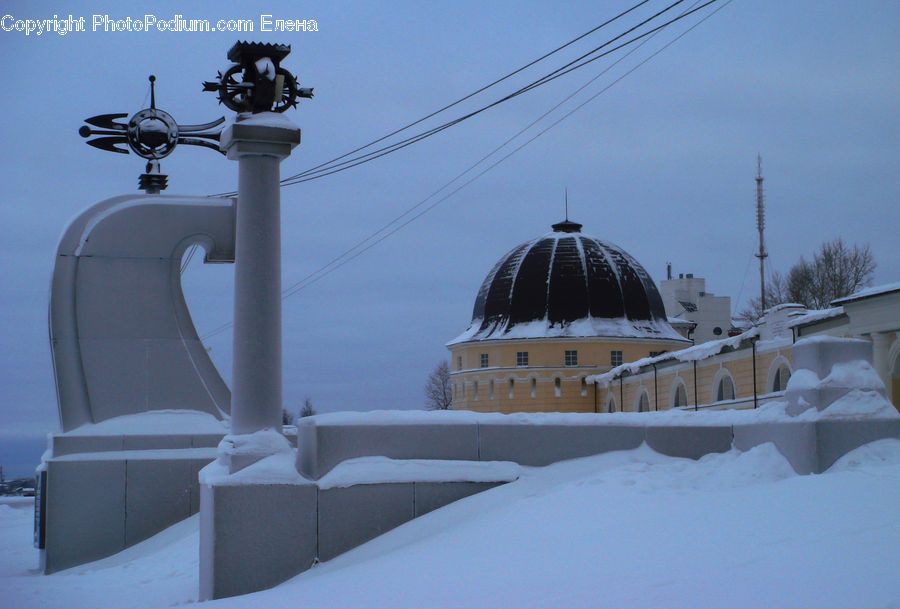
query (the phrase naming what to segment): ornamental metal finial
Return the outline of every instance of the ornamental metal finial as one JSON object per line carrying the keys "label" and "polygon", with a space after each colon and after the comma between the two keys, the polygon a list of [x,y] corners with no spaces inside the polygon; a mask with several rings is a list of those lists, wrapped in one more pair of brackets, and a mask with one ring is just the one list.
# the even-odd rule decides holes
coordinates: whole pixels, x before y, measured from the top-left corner
{"label": "ornamental metal finial", "polygon": [[[125,113],[107,114],[90,117],[85,122],[101,129],[93,129],[85,125],[79,129],[79,134],[86,139],[96,135],[102,136],[85,142],[99,149],[128,155],[129,148],[137,155],[148,160],[145,173],[139,177],[139,188],[150,194],[157,194],[167,187],[167,176],[160,173],[160,160],[172,153],[178,144],[202,146],[221,152],[216,143],[221,135],[219,131],[207,132],[225,122],[224,117],[208,123],[196,125],[179,125],[169,113],[156,108],[155,89],[156,76],[150,74],[151,106],[132,115],[126,124],[116,120],[127,117]],[[127,148],[118,145],[127,144]]]}
{"label": "ornamental metal finial", "polygon": [[203,91],[218,93],[219,103],[238,113],[283,112],[298,105],[298,98],[313,98],[313,88],[298,88],[295,76],[280,66],[280,62],[290,53],[290,45],[263,43],[237,42],[229,51],[227,57],[234,64],[223,73],[218,71],[217,81],[207,81],[203,83]]}

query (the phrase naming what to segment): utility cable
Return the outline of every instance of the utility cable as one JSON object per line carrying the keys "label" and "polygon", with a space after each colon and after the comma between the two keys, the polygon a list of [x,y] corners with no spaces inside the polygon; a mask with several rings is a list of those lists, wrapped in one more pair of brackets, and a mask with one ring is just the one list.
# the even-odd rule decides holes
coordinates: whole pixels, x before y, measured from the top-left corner
{"label": "utility cable", "polygon": [[[619,82],[644,65],[734,1],[726,0],[721,5],[677,36],[611,82],[606,86],[529,139],[465,182],[412,217],[365,247],[338,263],[330,262],[331,267],[326,271],[319,270],[307,276],[309,280],[304,279],[283,291],[283,300],[309,286],[351,261],[394,234],[438,205],[448,199],[503,162],[611,88]],[[229,322],[216,328],[202,337],[201,340],[206,340],[230,328],[234,322]],[[508,143],[510,139],[447,184],[457,180]],[[448,186],[446,185],[399,217],[403,217]],[[684,16],[699,9],[690,9]],[[717,0],[712,0],[702,6],[706,6]],[[370,236],[361,243],[371,240]],[[511,138],[517,138],[521,131]],[[350,250],[358,248],[359,243]],[[395,223],[396,219],[387,225]],[[337,258],[344,258],[343,254]]]}
{"label": "utility cable", "polygon": [[676,0],[674,2],[638,24],[560,67],[507,95],[469,113],[418,134],[359,156],[316,170],[311,169],[286,178],[281,181],[282,186],[291,185],[334,174],[384,156],[432,136],[540,86],[587,64],[607,56],[637,41],[645,38],[681,19],[717,1],[712,0],[665,23],[633,38],[605,52],[590,58],[595,53],[652,21],[686,0]]}

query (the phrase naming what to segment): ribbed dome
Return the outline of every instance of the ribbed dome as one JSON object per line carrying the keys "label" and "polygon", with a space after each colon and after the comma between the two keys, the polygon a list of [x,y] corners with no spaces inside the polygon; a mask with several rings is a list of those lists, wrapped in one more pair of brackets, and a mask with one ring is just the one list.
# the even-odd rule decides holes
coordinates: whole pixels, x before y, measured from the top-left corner
{"label": "ribbed dome", "polygon": [[470,328],[450,343],[490,339],[559,336],[600,336],[658,338],[684,340],[668,323],[662,300],[654,283],[646,271],[635,259],[618,247],[582,233],[580,224],[567,220],[553,225],[553,231],[516,247],[500,259],[485,279],[476,298]]}

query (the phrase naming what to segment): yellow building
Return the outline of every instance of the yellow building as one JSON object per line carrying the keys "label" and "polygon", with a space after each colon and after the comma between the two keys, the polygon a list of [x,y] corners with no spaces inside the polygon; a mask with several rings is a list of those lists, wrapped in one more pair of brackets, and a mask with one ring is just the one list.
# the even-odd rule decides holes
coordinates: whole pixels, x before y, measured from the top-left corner
{"label": "yellow building", "polygon": [[599,412],[683,409],[751,408],[782,397],[793,370],[793,346],[797,339],[820,335],[869,340],[872,345],[872,367],[883,383],[885,396],[900,410],[900,282],[866,289],[835,301],[830,309],[809,311],[800,305],[784,304],[771,308],[758,325],[735,337],[714,341],[626,364],[588,377],[587,383],[595,386]]}
{"label": "yellow building", "polygon": [[[557,411],[562,412],[594,412],[600,410],[598,388],[586,380],[589,375],[638,359],[689,346],[692,342],[673,328],[666,317],[662,300],[652,279],[638,262],[618,247],[582,233],[580,224],[568,220],[552,225],[552,232],[514,247],[490,270],[477,295],[470,326],[447,345],[451,352],[451,383],[454,409],[505,412]],[[679,326],[687,332],[684,321]]]}

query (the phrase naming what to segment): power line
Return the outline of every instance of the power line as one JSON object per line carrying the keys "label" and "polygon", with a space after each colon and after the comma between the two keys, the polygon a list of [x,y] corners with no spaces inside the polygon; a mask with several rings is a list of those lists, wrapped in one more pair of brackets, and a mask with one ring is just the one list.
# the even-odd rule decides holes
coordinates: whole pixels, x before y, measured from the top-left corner
{"label": "power line", "polygon": [[524,65],[484,86],[418,119],[383,136],[335,158],[315,166],[293,177],[309,173],[343,159],[355,153],[370,147],[423,122],[475,96],[516,75],[614,22],[646,4],[649,0],[642,0],[636,4],[608,20]]}
{"label": "power line", "polygon": [[291,185],[334,174],[381,157],[416,143],[432,136],[514,98],[617,51],[637,41],[645,38],[718,0],[710,0],[700,7],[687,11],[663,24],[593,57],[590,56],[657,18],[686,0],[674,0],[676,1],[629,29],[556,69],[509,94],[469,113],[408,138],[330,166],[315,170],[311,169],[285,178],[281,182],[283,186]]}
{"label": "power line", "polygon": [[[731,3],[733,0],[726,1],[683,32],[639,62],[596,93],[483,170],[421,211],[366,246],[359,249],[361,245],[370,241],[377,235],[409,214],[476,167],[593,82],[626,57],[641,47],[643,43],[618,60],[528,125],[446,184],[377,231],[319,269],[282,292],[283,300],[295,294],[318,281],[377,245],[455,194],[531,143],[608,90],[629,75],[647,63]],[[228,329],[233,323],[229,322],[216,328],[200,339],[205,340]],[[689,9],[683,15],[690,14],[698,9]],[[713,0],[702,5],[706,6],[717,0]]]}
{"label": "power line", "polygon": [[[626,77],[649,61],[672,44],[694,29],[733,0],[727,0],[720,8],[712,12],[690,28],[618,77],[608,85],[523,143],[478,174],[414,216],[401,224],[377,240],[308,282],[300,284],[303,280],[283,292],[283,298],[289,297],[334,271],[386,239],[452,196],[498,165],[541,136]],[[467,173],[515,138],[580,91],[596,79],[596,77],[551,109],[486,156],[481,159],[460,175]],[[439,192],[460,178],[458,176],[435,192]],[[408,215],[409,211],[402,215]]]}
{"label": "power line", "polygon": [[[326,270],[357,249],[373,239],[399,221],[426,203],[441,192],[473,170],[478,166],[571,99],[632,54],[641,48],[656,35],[647,38],[586,82],[559,102],[543,113],[480,159],[432,193],[349,249],[283,291],[285,298],[295,293],[294,289],[301,290],[305,282]],[[701,0],[697,0],[691,8],[699,4]]]}
{"label": "power line", "polygon": [[[427,116],[391,133],[341,156],[294,175],[281,179],[281,185],[286,186],[304,182],[336,173],[376,159],[416,143],[443,131],[485,111],[583,66],[592,61],[599,59],[652,34],[686,16],[691,12],[684,13],[678,17],[669,21],[579,65],[573,65],[659,17],[686,0],[677,0],[631,28],[523,87],[474,111],[417,134],[361,155],[340,162],[336,162],[386,139],[419,123],[479,93],[535,64],[645,4],[649,0],[645,0],[532,62]],[[237,192],[231,191],[213,196],[233,196]],[[699,10],[718,0],[711,0],[695,10]]]}

